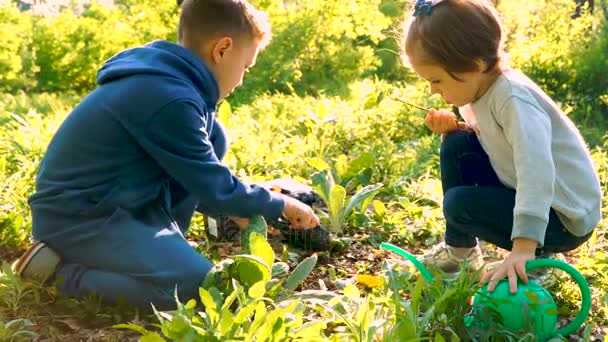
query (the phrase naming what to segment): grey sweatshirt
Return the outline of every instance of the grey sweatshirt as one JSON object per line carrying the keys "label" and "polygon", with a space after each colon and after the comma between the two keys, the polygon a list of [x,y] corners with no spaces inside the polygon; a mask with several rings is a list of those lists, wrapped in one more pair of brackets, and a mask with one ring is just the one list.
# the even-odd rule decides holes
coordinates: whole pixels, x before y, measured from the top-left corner
{"label": "grey sweatshirt", "polygon": [[516,198],[511,239],[526,238],[538,241],[543,246],[550,208],[554,209],[565,227],[575,236],[583,236],[591,232],[601,219],[601,190],[598,176],[594,169],[588,148],[574,124],[543,91],[521,72],[507,68],[480,99],[458,109],[468,124],[475,128],[480,142],[500,180],[505,185],[516,190]]}

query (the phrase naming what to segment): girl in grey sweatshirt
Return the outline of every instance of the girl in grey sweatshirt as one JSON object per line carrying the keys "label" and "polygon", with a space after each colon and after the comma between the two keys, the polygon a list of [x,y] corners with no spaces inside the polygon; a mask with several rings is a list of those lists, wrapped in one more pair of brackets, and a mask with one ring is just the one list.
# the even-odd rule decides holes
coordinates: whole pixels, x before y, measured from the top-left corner
{"label": "girl in grey sweatshirt", "polygon": [[527,282],[525,263],[539,255],[572,250],[588,239],[601,218],[601,188],[587,147],[576,127],[557,105],[532,81],[520,72],[506,67],[502,55],[502,29],[498,14],[491,2],[482,0],[445,0],[417,1],[413,14],[406,24],[403,47],[407,61],[418,74],[429,82],[431,94],[438,94],[449,104],[455,106],[465,122],[458,122],[454,112],[430,109],[425,122],[431,130],[443,135],[440,157],[444,201],[443,206],[446,223],[445,241],[420,258],[428,264],[434,264],[448,272],[458,271],[460,262],[467,261],[469,267],[478,268],[484,263],[476,240],[481,239],[511,251],[502,263],[483,277],[482,281],[491,281],[488,288],[491,292],[502,278],[508,277],[511,292],[515,292],[518,277]]}

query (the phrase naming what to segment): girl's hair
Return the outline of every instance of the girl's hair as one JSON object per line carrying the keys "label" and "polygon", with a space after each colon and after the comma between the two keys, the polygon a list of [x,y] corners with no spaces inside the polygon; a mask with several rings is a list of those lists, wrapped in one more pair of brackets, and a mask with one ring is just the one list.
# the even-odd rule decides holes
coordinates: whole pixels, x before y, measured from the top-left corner
{"label": "girl's hair", "polygon": [[418,0],[414,13],[405,24],[402,46],[403,58],[409,60],[414,56],[419,63],[439,65],[452,77],[458,80],[455,73],[478,71],[477,59],[486,62],[487,68],[481,72],[491,72],[501,67],[501,63],[504,59],[502,49],[502,28],[500,18],[493,4],[488,0],[438,0],[432,1],[432,8],[425,11],[418,9],[420,5],[424,5],[425,1]]}
{"label": "girl's hair", "polygon": [[188,47],[198,46],[201,42],[222,36],[227,35],[239,38],[244,38],[258,41],[260,48],[264,48],[269,43],[271,36],[271,27],[268,16],[265,12],[258,10],[246,0],[183,0],[178,27],[178,40]]}

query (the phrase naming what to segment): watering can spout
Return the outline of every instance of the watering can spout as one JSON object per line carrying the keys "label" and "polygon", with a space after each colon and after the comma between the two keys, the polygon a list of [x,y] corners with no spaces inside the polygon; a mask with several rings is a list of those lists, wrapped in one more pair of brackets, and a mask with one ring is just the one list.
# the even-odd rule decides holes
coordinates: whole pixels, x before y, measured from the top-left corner
{"label": "watering can spout", "polygon": [[420,272],[427,281],[432,282],[435,280],[427,268],[414,256],[408,252],[396,246],[389,243],[382,243],[379,248],[383,249],[388,250],[395,253],[411,262]]}

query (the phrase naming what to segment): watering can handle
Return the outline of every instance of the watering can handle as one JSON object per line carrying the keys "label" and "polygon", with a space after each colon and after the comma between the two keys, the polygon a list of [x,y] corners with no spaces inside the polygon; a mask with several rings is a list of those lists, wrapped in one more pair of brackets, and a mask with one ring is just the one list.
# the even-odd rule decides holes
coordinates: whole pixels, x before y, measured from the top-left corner
{"label": "watering can handle", "polygon": [[429,271],[415,256],[404,250],[396,246],[389,243],[382,243],[379,248],[383,249],[388,250],[395,253],[409,261],[413,263],[415,267],[419,270],[425,279],[430,282],[434,281],[433,277]]}
{"label": "watering can handle", "polygon": [[582,274],[575,268],[571,265],[562,261],[554,259],[544,258],[546,259],[538,259],[527,262],[526,267],[526,273],[534,269],[547,267],[556,268],[564,271],[570,275],[580,288],[581,294],[581,307],[574,320],[564,327],[554,332],[554,335],[568,336],[575,332],[580,328],[587,318],[590,312],[591,306],[591,293],[588,283]]}

